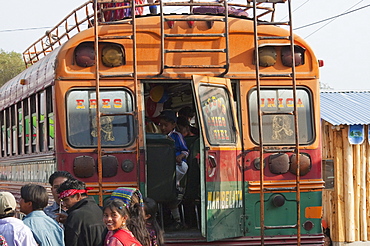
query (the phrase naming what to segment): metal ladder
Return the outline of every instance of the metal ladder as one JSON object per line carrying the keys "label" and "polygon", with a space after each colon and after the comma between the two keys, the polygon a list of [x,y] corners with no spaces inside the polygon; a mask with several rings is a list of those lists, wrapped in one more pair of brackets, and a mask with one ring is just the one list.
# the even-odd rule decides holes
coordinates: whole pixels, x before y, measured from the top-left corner
{"label": "metal ladder", "polygon": [[[160,70],[159,74],[163,74],[166,69],[182,69],[186,68],[213,69],[224,69],[221,75],[227,74],[229,69],[230,64],[229,53],[229,35],[228,12],[228,4],[226,0],[222,3],[212,2],[213,3],[208,2],[200,3],[202,2],[195,3],[191,1],[187,2],[176,3],[166,2],[160,1],[160,8],[161,42],[161,63]],[[210,23],[209,21],[223,22],[225,26],[223,33],[203,33],[175,34],[171,34],[165,33],[165,22],[169,23],[173,23],[176,21],[185,21],[189,22],[200,21],[206,21]],[[175,37],[183,37],[187,38],[196,37],[217,37],[224,38],[225,48],[217,49],[166,49],[166,42],[169,38],[173,38]],[[215,6],[224,7],[225,11],[224,16],[216,17],[212,18],[192,17],[183,18],[169,17],[165,17],[164,12],[164,6],[188,6],[192,9],[193,6]],[[166,58],[166,53],[221,53],[225,55],[225,64],[223,65],[218,64],[198,65],[176,65],[170,62]]]}
{"label": "metal ladder", "polygon": [[[259,56],[260,40],[286,40],[289,42],[291,53],[294,54],[294,43],[292,23],[292,17],[291,0],[253,0],[253,10],[254,16],[253,20],[254,24],[254,43],[256,55],[256,74],[257,90],[258,110],[259,133],[260,145],[259,147],[261,164],[260,167],[260,217],[261,239],[261,245],[264,245],[265,237],[265,230],[276,229],[280,229],[297,228],[297,245],[301,245],[300,210],[300,179],[299,156],[299,145],[298,122],[296,99],[297,96],[296,91],[296,83],[295,62],[294,55],[292,55],[292,72],[287,74],[275,73],[260,73]],[[295,187],[287,188],[264,188],[264,168],[263,159],[264,153],[278,152],[282,153],[281,149],[277,149],[265,148],[263,140],[263,116],[268,115],[282,115],[280,114],[293,115],[294,119],[295,137],[295,146],[285,150],[283,152],[294,152],[297,157],[297,165]],[[292,113],[280,113],[274,112],[270,113],[262,112],[260,103],[261,101],[261,78],[290,78],[292,82],[292,86],[294,102],[294,108]],[[265,223],[265,216],[264,211],[265,207],[264,196],[265,192],[272,192],[275,191],[296,191],[297,219],[297,223],[292,225],[266,226]],[[277,3],[285,3],[287,2],[289,15],[289,20],[284,22],[275,22],[272,17],[271,21],[263,22],[258,20],[257,5],[264,3],[272,3],[274,8]],[[259,36],[258,29],[260,25],[266,25],[289,26],[289,36]]]}
{"label": "metal ladder", "polygon": [[[135,5],[135,1],[130,1],[131,5],[122,7],[123,6],[116,7],[114,6],[106,8],[102,8],[104,3],[109,4],[123,3],[123,0],[96,0],[94,4],[94,20],[99,20],[94,22],[94,37],[95,61],[96,99],[99,103],[100,91],[100,79],[105,78],[132,78],[134,81],[134,91],[136,92],[139,87],[137,77],[137,59],[136,52],[137,54],[136,35],[136,22],[135,13],[136,6]],[[133,58],[132,69],[131,73],[108,75],[104,75],[100,74],[99,65],[99,58],[100,60],[98,45],[100,40],[116,40],[119,39],[128,39],[132,40]],[[112,114],[104,114],[100,112],[100,107],[96,107],[97,123],[97,139],[98,167],[99,198],[100,206],[103,202],[102,172],[102,155],[111,153],[103,150],[101,143],[101,127],[100,120],[102,116],[107,116],[130,115],[134,116],[136,122],[138,122],[138,113],[137,115],[139,102],[136,93],[135,96],[135,106],[134,113]],[[107,36],[103,37],[99,35],[99,26],[104,25],[121,25],[126,24],[131,25],[132,29],[132,34],[127,36]],[[104,11],[113,11],[131,8],[131,18],[122,20],[108,21],[104,20]],[[138,134],[136,134],[136,163],[139,163],[139,147]],[[117,151],[113,153],[118,153]]]}

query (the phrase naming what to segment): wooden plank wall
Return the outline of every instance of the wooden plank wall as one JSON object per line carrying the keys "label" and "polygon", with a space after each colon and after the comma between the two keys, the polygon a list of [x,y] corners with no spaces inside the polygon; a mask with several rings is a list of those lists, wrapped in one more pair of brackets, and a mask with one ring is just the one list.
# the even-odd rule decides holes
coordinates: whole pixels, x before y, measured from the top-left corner
{"label": "wooden plank wall", "polygon": [[[366,241],[370,240],[370,167],[369,163],[370,157],[370,152],[367,135],[365,135],[365,141],[360,145],[350,145],[348,141],[348,131],[349,127],[347,125],[333,126],[329,123],[322,120],[322,149],[323,159],[334,159],[334,188],[330,189],[324,189],[323,194],[323,218],[327,223],[330,229],[331,238],[333,242],[345,242]],[[365,133],[369,130],[365,126]]]}

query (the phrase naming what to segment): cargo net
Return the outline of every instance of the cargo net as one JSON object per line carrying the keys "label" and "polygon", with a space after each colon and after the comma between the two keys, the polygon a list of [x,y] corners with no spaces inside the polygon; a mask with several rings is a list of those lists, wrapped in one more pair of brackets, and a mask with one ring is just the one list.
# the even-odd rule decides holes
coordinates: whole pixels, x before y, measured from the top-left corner
{"label": "cargo net", "polygon": [[[130,19],[132,10],[135,6],[135,15],[159,14],[161,8],[165,14],[172,14],[176,13],[181,14],[225,14],[237,16],[242,16],[246,18],[253,18],[253,0],[231,0],[225,3],[223,0],[217,1],[202,1],[190,0],[186,1],[172,0],[161,1],[157,0],[135,0],[132,7],[132,1],[112,0],[98,0],[98,15],[99,23],[116,22],[121,20]],[[53,28],[46,31],[44,35],[30,46],[23,52],[23,58],[27,67],[35,63],[52,51],[64,43],[76,34],[93,26],[94,20],[94,1],[92,0],[85,3],[73,11]],[[273,21],[275,6],[276,3],[282,3],[286,0],[256,0],[257,20],[262,20]]]}

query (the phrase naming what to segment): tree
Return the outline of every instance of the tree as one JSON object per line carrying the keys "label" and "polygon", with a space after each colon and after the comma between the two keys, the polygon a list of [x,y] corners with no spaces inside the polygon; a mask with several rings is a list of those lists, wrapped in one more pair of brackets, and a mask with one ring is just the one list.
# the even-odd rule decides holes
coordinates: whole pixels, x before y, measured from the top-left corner
{"label": "tree", "polygon": [[4,50],[0,49],[0,86],[4,85],[5,83],[17,75],[22,71],[25,69],[25,65],[22,59],[22,58],[21,54],[13,51],[11,52],[5,52]]}

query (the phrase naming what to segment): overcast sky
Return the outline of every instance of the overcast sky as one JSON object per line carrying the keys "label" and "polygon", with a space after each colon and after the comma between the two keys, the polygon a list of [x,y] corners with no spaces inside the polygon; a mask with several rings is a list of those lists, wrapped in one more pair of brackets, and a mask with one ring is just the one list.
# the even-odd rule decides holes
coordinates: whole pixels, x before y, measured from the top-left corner
{"label": "overcast sky", "polygon": [[[324,65],[321,69],[321,82],[326,84],[336,90],[370,90],[370,30],[369,26],[370,6],[370,0],[292,0],[293,10],[293,24],[296,34],[307,40],[315,52],[318,59],[324,60]],[[0,10],[0,49],[7,51],[15,51],[21,53],[45,33],[49,29],[62,20],[65,16],[85,2],[84,0],[18,0],[16,1],[3,1]],[[354,12],[314,25],[310,25],[319,21],[342,14],[349,11]],[[286,16],[285,10],[279,7],[276,20],[280,20]],[[239,2],[242,0],[231,0],[230,2]],[[296,29],[306,25],[310,27]]]}

